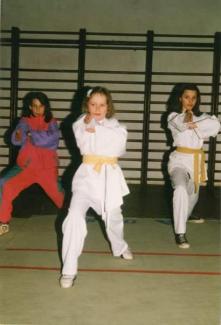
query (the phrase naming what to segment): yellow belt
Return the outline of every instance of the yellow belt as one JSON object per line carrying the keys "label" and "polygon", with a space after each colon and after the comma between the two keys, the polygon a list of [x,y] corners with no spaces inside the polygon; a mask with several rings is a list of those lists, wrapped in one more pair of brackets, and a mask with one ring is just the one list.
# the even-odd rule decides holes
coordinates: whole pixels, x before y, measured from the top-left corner
{"label": "yellow belt", "polygon": [[205,166],[205,154],[203,150],[204,149],[193,149],[186,147],[176,147],[176,151],[183,153],[192,154],[194,155],[194,176],[195,192],[197,192],[199,187],[199,156],[201,155],[200,174],[200,182],[204,182],[206,181]]}
{"label": "yellow belt", "polygon": [[94,170],[98,172],[99,173],[103,164],[109,164],[113,166],[114,165],[118,163],[118,161],[117,157],[97,156],[99,155],[84,155],[83,158],[83,163],[89,164],[93,164],[94,166]]}

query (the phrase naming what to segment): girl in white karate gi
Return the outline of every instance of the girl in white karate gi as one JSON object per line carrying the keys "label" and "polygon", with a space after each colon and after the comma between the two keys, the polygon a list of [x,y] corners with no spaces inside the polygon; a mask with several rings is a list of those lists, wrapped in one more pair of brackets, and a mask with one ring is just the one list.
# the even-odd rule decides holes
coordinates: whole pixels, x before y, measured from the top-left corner
{"label": "girl in white karate gi", "polygon": [[77,144],[83,157],[82,163],[74,176],[72,183],[72,197],[68,214],[62,226],[63,233],[62,254],[63,266],[60,281],[61,288],[70,288],[73,284],[77,273],[78,263],[78,259],[82,252],[87,231],[86,224],[86,212],[91,207],[101,216],[105,224],[107,235],[109,239],[114,256],[119,256],[129,260],[134,258],[123,236],[123,229],[124,225],[120,207],[123,202],[122,197],[130,192],[129,191],[117,159],[125,153],[127,136],[127,130],[113,117],[114,111],[111,95],[106,88],[98,87],[89,90],[82,108],[86,111],[73,125],[73,129]]}
{"label": "girl in white karate gi", "polygon": [[205,163],[205,156],[202,148],[204,140],[209,138],[210,136],[215,137],[218,133],[220,129],[220,123],[216,116],[212,116],[207,114],[201,113],[199,108],[200,102],[200,93],[198,87],[194,84],[182,84],[174,92],[174,96],[168,106],[169,115],[168,116],[168,128],[171,130],[173,138],[173,146],[177,148],[170,154],[168,166],[168,170],[173,188],[173,211],[175,238],[176,242],[180,248],[189,248],[190,246],[185,235],[186,231],[186,223],[191,214],[194,207],[198,200],[199,194],[199,188],[200,182],[205,182],[207,179]]}

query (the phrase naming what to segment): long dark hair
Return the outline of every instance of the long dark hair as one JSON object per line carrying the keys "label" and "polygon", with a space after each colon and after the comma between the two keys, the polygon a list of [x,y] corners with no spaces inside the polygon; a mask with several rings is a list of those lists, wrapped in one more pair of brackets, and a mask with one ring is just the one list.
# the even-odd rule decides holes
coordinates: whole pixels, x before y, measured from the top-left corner
{"label": "long dark hair", "polygon": [[28,117],[32,115],[32,111],[30,110],[30,106],[31,106],[34,99],[38,99],[41,104],[45,106],[44,119],[46,123],[50,122],[50,121],[53,117],[51,110],[50,103],[48,97],[42,92],[36,91],[35,93],[34,91],[32,92],[27,93],[23,99],[23,105],[22,116],[24,117]]}
{"label": "long dark hair", "polygon": [[167,102],[167,112],[169,113],[174,112],[181,113],[182,111],[182,105],[180,99],[180,98],[183,94],[185,90],[189,90],[196,91],[197,96],[197,100],[195,105],[192,110],[192,111],[195,116],[199,116],[203,113],[201,112],[200,111],[200,104],[201,98],[199,88],[195,85],[197,84],[189,83],[178,83],[180,84],[176,84],[172,90],[169,98]]}

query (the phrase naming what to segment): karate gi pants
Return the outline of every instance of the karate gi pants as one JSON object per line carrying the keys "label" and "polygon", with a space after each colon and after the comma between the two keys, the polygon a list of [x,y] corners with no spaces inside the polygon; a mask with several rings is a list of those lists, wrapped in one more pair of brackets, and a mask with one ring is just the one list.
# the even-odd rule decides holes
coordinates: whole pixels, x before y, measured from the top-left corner
{"label": "karate gi pants", "polygon": [[[39,184],[58,208],[61,208],[63,203],[64,197],[63,190],[59,189],[57,175],[57,170],[53,169],[37,169],[25,168],[18,171],[16,175],[11,177],[4,182],[2,186],[2,195],[0,205],[0,222],[4,223],[8,223],[10,220],[13,207],[12,204],[13,200],[19,195],[19,193],[30,186],[35,183]],[[15,166],[14,169],[20,169]]]}
{"label": "karate gi pants", "polygon": [[[63,262],[62,275],[68,275],[73,277],[77,274],[78,264],[78,259],[82,252],[84,244],[85,239],[87,234],[86,217],[86,213],[89,208],[93,206],[90,201],[82,197],[77,194],[73,194],[68,214],[65,220],[64,220],[62,228],[63,232],[62,257]],[[124,225],[120,207],[108,213],[107,217],[104,220],[107,235],[111,245],[112,251],[114,256],[120,256],[128,247],[128,246],[124,239],[123,235],[123,231]]]}
{"label": "karate gi pants", "polygon": [[174,226],[174,230],[176,234],[186,234],[186,223],[192,212],[194,207],[198,201],[199,193],[199,189],[196,193],[194,190],[194,183],[185,169],[179,168],[174,168],[170,176],[172,185],[174,190],[173,195],[173,212]]}

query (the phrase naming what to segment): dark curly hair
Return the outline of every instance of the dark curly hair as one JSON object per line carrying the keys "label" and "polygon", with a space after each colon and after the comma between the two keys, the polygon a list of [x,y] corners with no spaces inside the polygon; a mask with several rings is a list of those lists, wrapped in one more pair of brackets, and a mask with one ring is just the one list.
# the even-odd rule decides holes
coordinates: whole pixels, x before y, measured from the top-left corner
{"label": "dark curly hair", "polygon": [[41,104],[45,106],[44,119],[46,123],[50,122],[50,121],[53,117],[51,110],[50,103],[48,97],[42,92],[37,91],[33,91],[28,93],[27,93],[23,99],[23,104],[22,117],[28,117],[32,115],[32,111],[30,110],[30,106],[31,106],[34,99],[38,99]]}
{"label": "dark curly hair", "polygon": [[167,109],[168,113],[174,112],[181,113],[182,111],[182,104],[180,100],[180,97],[183,95],[184,91],[189,90],[196,91],[197,97],[196,103],[192,110],[192,111],[195,116],[199,116],[203,113],[201,112],[200,111],[200,104],[201,98],[199,88],[195,85],[197,84],[189,83],[178,83],[180,84],[176,84],[173,89],[167,102]]}

